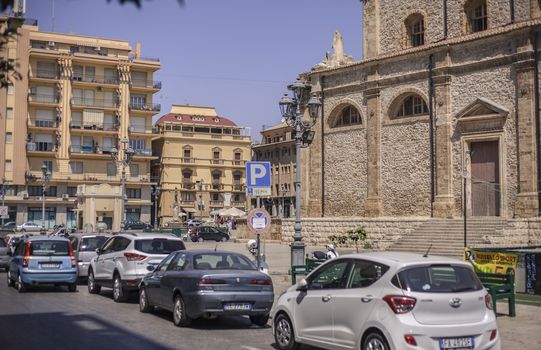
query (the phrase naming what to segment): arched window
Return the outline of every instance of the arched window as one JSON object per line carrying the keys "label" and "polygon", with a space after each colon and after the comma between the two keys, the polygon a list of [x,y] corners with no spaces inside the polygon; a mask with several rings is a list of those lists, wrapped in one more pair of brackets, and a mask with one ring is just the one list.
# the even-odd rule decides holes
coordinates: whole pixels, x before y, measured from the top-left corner
{"label": "arched window", "polygon": [[217,170],[212,172],[212,189],[215,190],[221,190],[221,178],[222,174],[221,172]]}
{"label": "arched window", "polygon": [[467,23],[467,32],[473,33],[483,31],[488,29],[488,16],[486,0],[469,0],[465,5],[464,10],[466,15]]}
{"label": "arched window", "polygon": [[361,124],[361,119],[360,114],[356,108],[352,106],[347,106],[342,109],[337,117],[336,116],[335,122],[333,127],[339,127],[343,126]]}
{"label": "arched window", "polygon": [[424,100],[420,96],[416,95],[409,95],[401,102],[394,115],[394,117],[398,118],[407,117],[413,116],[424,115],[428,114],[428,108]]}
{"label": "arched window", "polygon": [[417,13],[418,14],[413,14],[408,17],[405,22],[407,37],[407,47],[414,47],[424,45],[425,41],[425,28],[424,19],[422,15]]}

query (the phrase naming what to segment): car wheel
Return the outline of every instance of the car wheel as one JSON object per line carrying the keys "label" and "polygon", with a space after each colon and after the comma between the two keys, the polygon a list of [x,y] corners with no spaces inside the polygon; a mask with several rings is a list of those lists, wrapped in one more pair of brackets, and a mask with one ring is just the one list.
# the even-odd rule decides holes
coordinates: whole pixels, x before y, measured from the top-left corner
{"label": "car wheel", "polygon": [[267,325],[269,318],[269,314],[265,314],[267,315],[258,315],[250,316],[250,321],[254,324],[258,326],[263,327],[266,325]]}
{"label": "car wheel", "polygon": [[228,240],[227,237],[223,236],[221,239],[221,242],[226,242]]}
{"label": "car wheel", "polygon": [[390,350],[390,348],[384,336],[379,333],[373,332],[368,335],[365,340],[362,349],[365,350]]}
{"label": "car wheel", "polygon": [[173,321],[176,327],[183,327],[187,326],[191,323],[191,319],[186,313],[185,304],[181,296],[177,295],[175,298],[173,310]]}
{"label": "car wheel", "polygon": [[123,302],[127,300],[127,295],[124,290],[123,290],[120,276],[117,273],[114,278],[113,285],[113,300],[116,302]]}
{"label": "car wheel", "polygon": [[27,289],[27,288],[24,282],[23,282],[21,277],[20,274],[18,276],[17,283],[16,287],[19,293],[22,293],[26,291]]}
{"label": "car wheel", "polygon": [[69,283],[68,288],[69,292],[76,292],[77,290],[77,282],[74,283],[70,284]]}
{"label": "car wheel", "polygon": [[275,330],[274,334],[275,340],[277,345],[280,350],[295,350],[299,348],[300,344],[295,341],[294,333],[292,324],[288,317],[283,314],[277,316],[275,323]]}
{"label": "car wheel", "polygon": [[88,292],[91,294],[96,294],[100,293],[101,289],[101,286],[97,285],[95,281],[93,271],[91,270],[89,270],[88,275],[88,280],[87,284],[88,288]]}
{"label": "car wheel", "polygon": [[196,240],[199,242],[203,242],[204,241],[203,237],[200,237]]}
{"label": "car wheel", "polygon": [[12,278],[11,275],[11,273],[8,268],[7,277],[7,283],[8,287],[12,287],[16,284],[15,283]]}
{"label": "car wheel", "polygon": [[153,308],[149,302],[147,293],[145,287],[142,287],[139,292],[139,300],[140,312],[145,313],[151,312]]}

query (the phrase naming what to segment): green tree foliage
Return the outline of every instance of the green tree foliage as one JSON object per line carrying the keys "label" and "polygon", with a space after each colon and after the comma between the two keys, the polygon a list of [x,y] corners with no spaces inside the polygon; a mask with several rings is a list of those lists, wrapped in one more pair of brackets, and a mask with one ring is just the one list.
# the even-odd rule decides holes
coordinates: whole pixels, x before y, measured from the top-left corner
{"label": "green tree foliage", "polygon": [[332,235],[328,237],[330,241],[337,245],[337,246],[342,245],[349,245],[349,243],[355,244],[354,245],[358,254],[359,250],[359,246],[362,242],[364,248],[367,249],[371,248],[371,245],[367,242],[368,234],[363,226],[346,231],[345,233],[337,235]]}

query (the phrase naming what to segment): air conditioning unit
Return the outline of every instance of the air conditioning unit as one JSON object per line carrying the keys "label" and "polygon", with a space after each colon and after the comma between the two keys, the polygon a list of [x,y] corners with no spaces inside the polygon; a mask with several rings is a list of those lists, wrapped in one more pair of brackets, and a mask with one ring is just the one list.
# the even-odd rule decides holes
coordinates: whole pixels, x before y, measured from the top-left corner
{"label": "air conditioning unit", "polygon": [[49,47],[54,47],[55,46],[55,42],[53,41],[49,41],[48,44]]}
{"label": "air conditioning unit", "polygon": [[28,193],[26,192],[24,192],[23,195],[23,199],[28,199],[29,197]]}
{"label": "air conditioning unit", "polygon": [[62,199],[64,200],[68,200],[69,198],[69,194],[62,194]]}

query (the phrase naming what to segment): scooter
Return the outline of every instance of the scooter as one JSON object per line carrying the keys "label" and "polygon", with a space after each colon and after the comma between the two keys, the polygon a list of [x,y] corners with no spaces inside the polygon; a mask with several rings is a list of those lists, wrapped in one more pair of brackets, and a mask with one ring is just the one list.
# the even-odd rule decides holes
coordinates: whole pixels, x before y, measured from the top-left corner
{"label": "scooter", "polygon": [[[249,240],[246,245],[248,251],[252,254],[254,258],[253,262],[257,267],[257,258],[256,260],[258,248],[256,240]],[[259,261],[259,270],[264,273],[268,275],[269,274],[268,269],[268,265],[265,260],[265,257],[263,253],[261,253]]]}
{"label": "scooter", "polygon": [[326,246],[327,252],[319,251],[314,251],[312,254],[312,259],[322,262],[328,260],[335,258],[339,256],[339,254],[336,250],[334,245],[332,244],[327,244]]}

